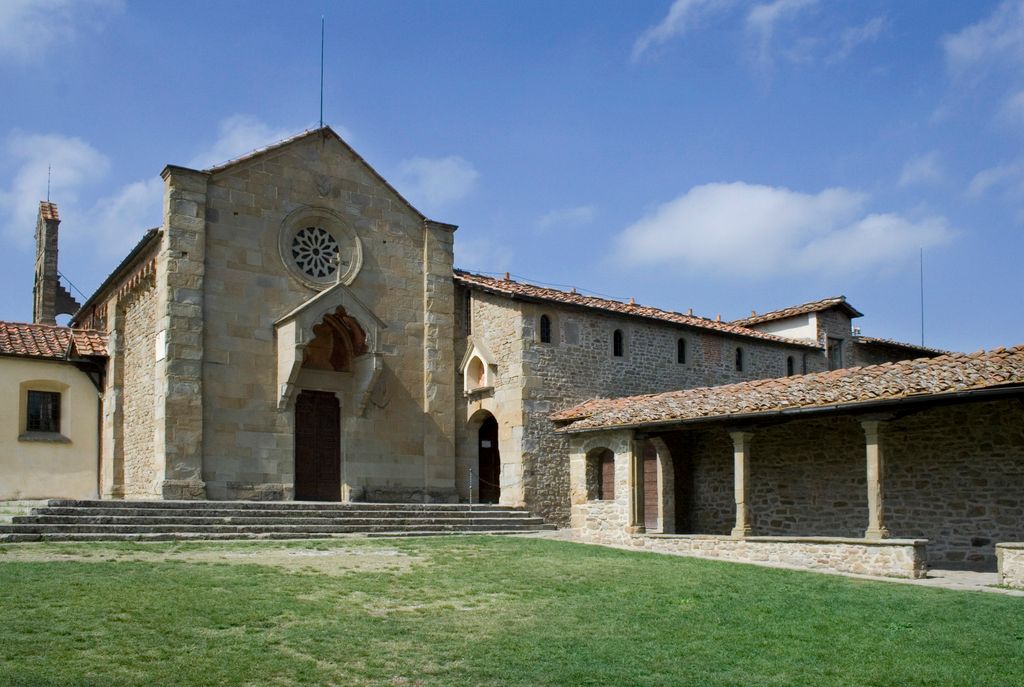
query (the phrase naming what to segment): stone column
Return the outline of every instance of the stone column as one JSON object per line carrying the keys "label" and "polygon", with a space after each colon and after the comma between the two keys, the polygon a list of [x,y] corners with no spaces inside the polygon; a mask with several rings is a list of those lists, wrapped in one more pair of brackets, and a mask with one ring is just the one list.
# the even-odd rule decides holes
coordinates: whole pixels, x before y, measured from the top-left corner
{"label": "stone column", "polygon": [[643,453],[644,441],[635,437],[629,443],[630,450],[628,458],[629,462],[627,493],[629,498],[628,519],[627,531],[632,534],[646,533],[645,522],[644,487],[643,476]]}
{"label": "stone column", "polygon": [[865,538],[872,539],[880,539],[890,536],[884,525],[883,473],[884,469],[883,455],[880,438],[880,428],[884,423],[877,420],[865,420],[861,422],[865,434],[866,446],[868,512],[869,518],[868,528],[865,532]]}
{"label": "stone column", "polygon": [[203,464],[203,311],[206,213],[208,173],[174,166],[167,166],[161,174],[165,183],[163,232],[156,265],[156,323],[157,359],[154,370],[158,383],[155,414],[156,423],[155,442],[156,462],[163,472],[160,494],[166,499],[204,499],[206,495],[202,474]]}
{"label": "stone column", "polygon": [[750,535],[752,531],[749,522],[748,515],[747,502],[749,495],[749,467],[750,445],[753,436],[752,432],[735,431],[730,433],[734,447],[734,488],[736,507],[736,519],[735,526],[731,532],[732,536],[742,538]]}

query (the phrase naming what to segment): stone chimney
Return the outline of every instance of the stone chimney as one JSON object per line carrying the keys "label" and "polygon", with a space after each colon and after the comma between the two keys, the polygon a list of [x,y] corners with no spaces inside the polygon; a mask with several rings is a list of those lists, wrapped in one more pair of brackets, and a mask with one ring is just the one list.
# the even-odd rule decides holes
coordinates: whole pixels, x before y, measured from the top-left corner
{"label": "stone chimney", "polygon": [[66,314],[74,314],[81,306],[59,282],[58,265],[58,231],[60,220],[57,206],[47,201],[41,201],[37,220],[36,237],[35,279],[33,291],[33,323],[55,325],[57,315]]}

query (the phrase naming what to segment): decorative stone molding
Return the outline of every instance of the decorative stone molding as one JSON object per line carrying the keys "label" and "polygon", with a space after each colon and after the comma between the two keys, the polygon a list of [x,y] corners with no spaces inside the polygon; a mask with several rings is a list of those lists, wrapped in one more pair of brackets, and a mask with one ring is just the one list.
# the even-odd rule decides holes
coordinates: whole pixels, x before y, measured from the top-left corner
{"label": "decorative stone molding", "polygon": [[459,368],[463,377],[464,394],[468,396],[475,393],[482,393],[489,389],[493,389],[496,384],[497,376],[497,366],[494,356],[482,341],[470,336],[468,340],[469,344]]}
{"label": "decorative stone molding", "polygon": [[314,338],[313,327],[321,322],[325,315],[334,312],[340,307],[359,322],[366,334],[367,353],[356,357],[352,362],[352,374],[358,416],[363,416],[383,369],[383,351],[381,343],[381,332],[387,325],[351,292],[345,284],[338,282],[274,322],[277,344],[278,384],[278,408],[284,410],[292,405],[298,392],[297,382],[303,359],[303,353],[306,346]]}
{"label": "decorative stone molding", "polygon": [[338,212],[324,207],[300,207],[287,215],[282,222],[279,232],[278,246],[281,259],[291,275],[310,288],[322,290],[337,282],[349,285],[354,281],[362,266],[363,259],[361,239]]}

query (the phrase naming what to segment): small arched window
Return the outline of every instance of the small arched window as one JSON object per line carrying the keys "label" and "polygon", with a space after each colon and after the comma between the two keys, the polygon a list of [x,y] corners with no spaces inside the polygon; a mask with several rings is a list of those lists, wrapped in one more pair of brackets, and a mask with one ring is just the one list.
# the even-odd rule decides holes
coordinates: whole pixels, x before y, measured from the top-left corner
{"label": "small arched window", "polygon": [[788,356],[786,360],[786,372],[787,376],[793,376],[795,373],[795,369],[794,359],[792,356]]}
{"label": "small arched window", "polygon": [[622,329],[616,329],[613,333],[613,357],[623,357],[624,353],[624,339]]}
{"label": "small arched window", "polygon": [[551,343],[552,338],[551,333],[551,321],[548,315],[542,314],[540,318],[539,329],[540,343]]}
{"label": "small arched window", "polygon": [[677,341],[677,364],[686,364],[686,340],[680,337]]}
{"label": "small arched window", "polygon": [[743,371],[744,367],[744,355],[742,347],[737,347],[735,350],[735,369],[738,371]]}

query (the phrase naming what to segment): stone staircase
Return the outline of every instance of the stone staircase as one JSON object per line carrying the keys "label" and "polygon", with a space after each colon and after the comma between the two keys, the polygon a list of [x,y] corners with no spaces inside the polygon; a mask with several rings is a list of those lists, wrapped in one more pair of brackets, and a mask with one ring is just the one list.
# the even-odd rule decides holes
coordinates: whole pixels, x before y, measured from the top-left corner
{"label": "stone staircase", "polygon": [[461,534],[507,534],[532,533],[555,528],[522,508],[492,505],[222,501],[118,501],[57,499],[32,509],[28,515],[13,516],[10,524],[0,524],[0,542],[55,541],[131,541],[285,539],[331,538],[357,535],[374,536],[415,536]]}

